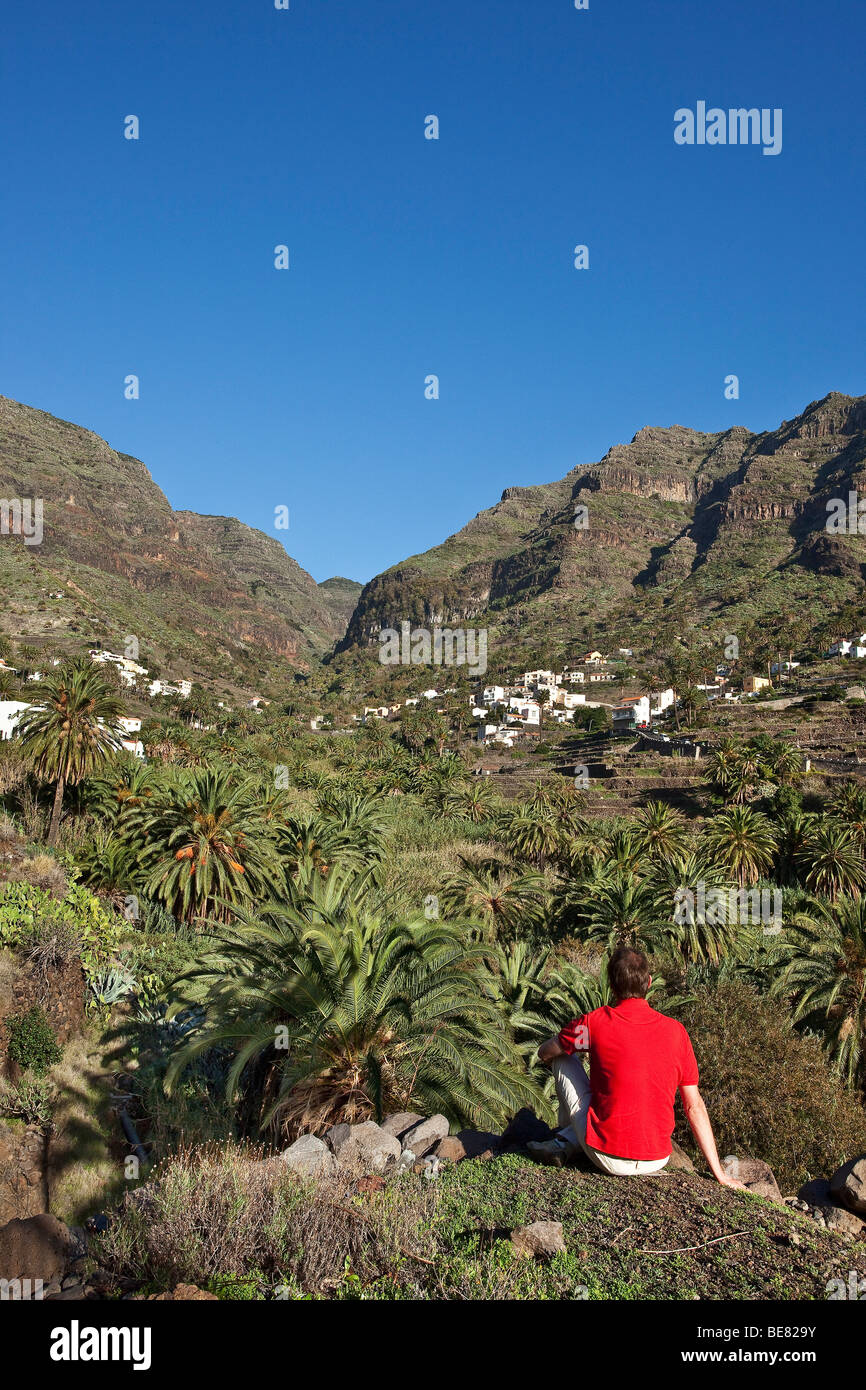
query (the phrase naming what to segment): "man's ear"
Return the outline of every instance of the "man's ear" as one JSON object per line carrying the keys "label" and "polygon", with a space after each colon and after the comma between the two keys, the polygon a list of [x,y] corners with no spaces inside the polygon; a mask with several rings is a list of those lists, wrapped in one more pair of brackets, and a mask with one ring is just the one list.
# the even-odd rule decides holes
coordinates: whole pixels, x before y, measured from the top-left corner
{"label": "man's ear", "polygon": [[647,992],[649,992],[650,987],[651,989],[652,981],[653,978],[650,974],[648,984],[648,988]]}

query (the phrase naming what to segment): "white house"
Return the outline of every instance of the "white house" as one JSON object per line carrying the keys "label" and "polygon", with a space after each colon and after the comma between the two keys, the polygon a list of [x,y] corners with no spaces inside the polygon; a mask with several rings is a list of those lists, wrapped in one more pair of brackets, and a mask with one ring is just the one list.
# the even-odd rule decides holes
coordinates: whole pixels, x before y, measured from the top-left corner
{"label": "white house", "polygon": [[632,724],[650,724],[650,698],[647,694],[642,696],[629,697],[613,707],[612,714],[614,729],[628,727]]}
{"label": "white house", "polygon": [[851,654],[852,642],[846,639],[839,639],[830,645],[825,655],[828,657],[847,656]]}
{"label": "white house", "polygon": [[540,725],[541,717],[541,708],[537,701],[526,701],[513,697],[509,704],[514,714],[518,717],[527,725]]}
{"label": "white house", "polygon": [[561,678],[558,674],[548,670],[537,670],[525,672],[523,677],[524,683],[527,687],[537,689],[543,687],[557,686]]}
{"label": "white house", "polygon": [[431,688],[422,692],[421,697],[429,700],[441,698],[440,693],[435,689]]}
{"label": "white house", "polygon": [[651,711],[653,715],[658,714],[670,707],[675,703],[675,694],[673,688],[666,688],[665,690],[653,693],[651,697]]}
{"label": "white house", "polygon": [[561,703],[565,711],[572,711],[579,705],[583,705],[586,701],[586,697],[584,693],[579,693],[562,690],[559,692],[561,699],[556,703]]}
{"label": "white house", "polygon": [[482,697],[482,702],[488,706],[505,700],[505,689],[500,685],[493,685],[485,688]]}
{"label": "white house", "polygon": [[89,653],[91,661],[96,664],[113,664],[117,669],[122,684],[128,687],[134,686],[137,676],[144,676],[148,674],[147,668],[130,659],[101,648],[99,649],[91,649]]}
{"label": "white house", "polygon": [[24,711],[32,707],[28,702],[12,700],[0,700],[0,739],[8,740],[15,734],[19,720]]}

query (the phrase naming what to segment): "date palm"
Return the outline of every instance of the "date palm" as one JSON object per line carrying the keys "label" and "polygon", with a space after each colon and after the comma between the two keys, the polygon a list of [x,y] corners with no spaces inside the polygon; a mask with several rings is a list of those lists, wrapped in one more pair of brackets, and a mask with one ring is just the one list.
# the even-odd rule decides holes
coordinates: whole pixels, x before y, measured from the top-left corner
{"label": "date palm", "polygon": [[734,805],[713,817],[702,836],[701,848],[716,864],[730,871],[739,887],[757,882],[760,877],[768,872],[773,862],[776,840],[772,822],[763,814],[745,806]]}
{"label": "date palm", "polygon": [[817,900],[810,910],[794,918],[779,953],[788,961],[773,991],[794,999],[794,1020],[815,1024],[822,1031],[835,1068],[850,1085],[866,1082],[866,896],[841,897],[832,906]]}
{"label": "date palm", "polygon": [[547,807],[535,805],[523,805],[506,816],[502,833],[504,842],[509,850],[516,858],[533,863],[539,870],[543,870],[545,863],[556,854],[561,844],[561,830],[555,813]]}
{"label": "date palm", "polygon": [[845,893],[857,897],[866,882],[866,874],[861,847],[853,830],[838,820],[817,822],[807,836],[797,857],[807,889],[812,893],[824,895],[832,902]]}
{"label": "date palm", "polygon": [[690,837],[687,823],[682,815],[668,804],[658,801],[650,801],[635,814],[633,822],[635,841],[640,851],[651,859],[665,862],[680,861],[686,855]]}
{"label": "date palm", "polygon": [[78,660],[51,673],[33,690],[38,706],[25,711],[18,725],[22,746],[33,757],[36,774],[43,780],[54,782],[55,790],[47,842],[49,846],[56,845],[66,785],[75,785],[105,765],[120,746],[121,736],[116,723],[123,710],[122,703],[97,666]]}
{"label": "date palm", "polygon": [[279,865],[269,826],[250,785],[233,783],[226,773],[204,769],[182,774],[136,814],[136,827],[144,842],[144,864],[148,872],[146,891],[159,900],[177,919],[188,922],[211,915],[226,921],[233,905],[250,897],[275,891],[279,882]]}
{"label": "date palm", "polygon": [[538,925],[544,914],[544,878],[535,873],[516,873],[495,859],[474,862],[461,854],[460,859],[461,869],[447,881],[439,896],[445,913],[484,923],[495,936],[512,935]]}

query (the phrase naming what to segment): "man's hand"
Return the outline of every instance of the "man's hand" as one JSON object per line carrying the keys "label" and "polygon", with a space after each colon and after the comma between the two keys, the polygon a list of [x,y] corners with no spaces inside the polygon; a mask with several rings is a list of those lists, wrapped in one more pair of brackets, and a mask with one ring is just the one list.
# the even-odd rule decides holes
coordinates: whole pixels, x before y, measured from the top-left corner
{"label": "man's hand", "polygon": [[722,1186],[733,1189],[747,1191],[748,1189],[747,1184],[739,1180],[729,1176],[722,1170],[721,1174],[717,1175],[717,1180]]}

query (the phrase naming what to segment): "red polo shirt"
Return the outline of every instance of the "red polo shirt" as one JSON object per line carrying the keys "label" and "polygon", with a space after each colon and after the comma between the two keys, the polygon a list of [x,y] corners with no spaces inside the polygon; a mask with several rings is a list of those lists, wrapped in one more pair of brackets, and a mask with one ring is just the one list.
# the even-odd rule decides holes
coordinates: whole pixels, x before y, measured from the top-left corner
{"label": "red polo shirt", "polygon": [[588,1112],[586,1143],[607,1155],[636,1160],[655,1160],[670,1156],[676,1091],[680,1086],[698,1084],[698,1068],[688,1033],[682,1024],[652,1009],[645,999],[632,999],[597,1009],[568,1024],[559,1035],[559,1044],[568,1055],[589,1048],[592,1104]]}

